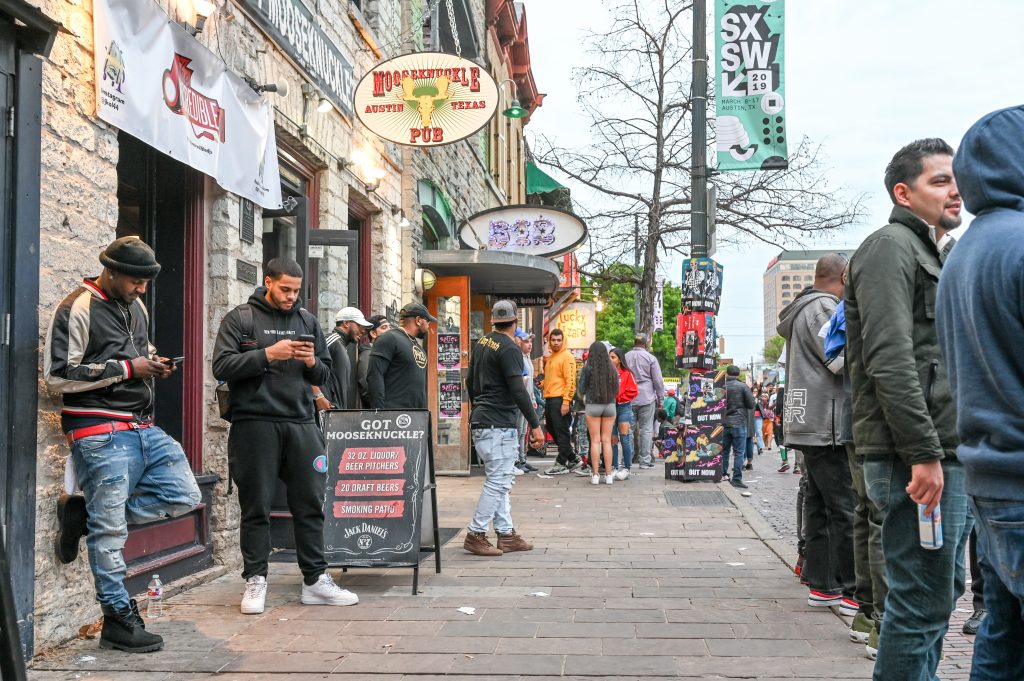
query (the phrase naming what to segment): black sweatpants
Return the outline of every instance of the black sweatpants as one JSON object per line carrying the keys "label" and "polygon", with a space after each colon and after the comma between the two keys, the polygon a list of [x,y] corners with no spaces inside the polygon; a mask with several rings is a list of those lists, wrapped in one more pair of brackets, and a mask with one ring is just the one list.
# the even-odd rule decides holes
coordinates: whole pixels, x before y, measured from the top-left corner
{"label": "black sweatpants", "polygon": [[545,399],[545,413],[547,426],[558,448],[558,453],[556,459],[556,465],[566,465],[575,461],[577,457],[573,447],[570,431],[570,424],[572,417],[572,412],[563,416],[560,411],[563,403],[562,398],[555,397]]}
{"label": "black sweatpants", "polygon": [[229,435],[228,450],[232,476],[237,488],[241,512],[240,531],[240,545],[243,558],[243,578],[267,575],[270,550],[270,514],[278,477],[286,484],[288,506],[293,518],[297,561],[306,583],[311,583],[327,569],[323,547],[324,505],[327,475],[314,469],[314,460],[326,451],[322,434],[314,423],[240,421],[232,424]]}

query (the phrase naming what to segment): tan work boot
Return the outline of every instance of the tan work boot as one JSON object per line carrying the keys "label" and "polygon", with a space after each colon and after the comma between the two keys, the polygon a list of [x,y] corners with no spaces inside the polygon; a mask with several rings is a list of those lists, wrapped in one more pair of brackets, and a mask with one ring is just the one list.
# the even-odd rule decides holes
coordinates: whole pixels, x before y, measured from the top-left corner
{"label": "tan work boot", "polygon": [[532,550],[534,546],[526,541],[519,535],[513,529],[510,533],[506,534],[497,533],[497,547],[503,552],[526,551]]}
{"label": "tan work boot", "polygon": [[470,553],[481,556],[501,556],[503,551],[493,546],[487,538],[485,533],[468,532],[464,541],[463,549]]}

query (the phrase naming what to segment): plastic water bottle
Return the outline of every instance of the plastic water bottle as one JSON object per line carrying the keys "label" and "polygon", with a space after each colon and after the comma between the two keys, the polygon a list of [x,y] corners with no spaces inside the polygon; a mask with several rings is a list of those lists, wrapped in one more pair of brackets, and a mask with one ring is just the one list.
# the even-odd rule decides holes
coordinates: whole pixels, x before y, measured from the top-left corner
{"label": "plastic water bottle", "polygon": [[163,590],[163,585],[158,574],[154,574],[147,588],[147,618],[160,618],[163,614],[163,606],[162,602]]}
{"label": "plastic water bottle", "polygon": [[926,504],[918,504],[919,526],[919,532],[920,544],[922,548],[930,550],[937,550],[943,548],[943,535],[941,519],[940,505],[936,504],[935,508],[930,514],[926,512]]}

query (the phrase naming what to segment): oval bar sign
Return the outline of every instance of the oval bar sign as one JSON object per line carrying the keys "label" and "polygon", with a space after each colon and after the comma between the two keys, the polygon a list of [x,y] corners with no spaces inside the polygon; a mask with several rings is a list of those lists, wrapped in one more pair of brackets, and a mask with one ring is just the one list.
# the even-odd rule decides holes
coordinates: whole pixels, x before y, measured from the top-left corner
{"label": "oval bar sign", "polygon": [[587,229],[583,220],[574,214],[560,209],[535,205],[516,205],[490,209],[476,214],[463,224],[459,232],[459,241],[467,248],[521,253],[550,258],[572,251],[586,240]]}
{"label": "oval bar sign", "polygon": [[401,56],[379,63],[362,78],[355,89],[354,104],[357,117],[367,128],[380,137],[402,145],[429,147],[453,143],[475,134],[491,120],[498,106],[498,89],[492,77],[476,63],[451,54],[435,52],[423,52]]}

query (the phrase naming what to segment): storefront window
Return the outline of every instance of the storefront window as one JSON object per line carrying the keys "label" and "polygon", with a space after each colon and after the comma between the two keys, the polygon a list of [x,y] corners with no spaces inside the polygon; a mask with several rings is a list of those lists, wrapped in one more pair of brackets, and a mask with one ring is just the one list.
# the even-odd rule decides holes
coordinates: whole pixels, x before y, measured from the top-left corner
{"label": "storefront window", "polygon": [[[298,235],[298,225],[295,217],[278,217],[263,220],[263,261],[264,265],[272,259],[279,257],[287,257],[299,261],[299,255],[297,251]],[[295,169],[284,163],[280,163],[280,170],[282,193],[282,198],[293,197],[297,199],[306,196],[307,188],[307,179]]]}
{"label": "storefront window", "polygon": [[457,296],[438,297],[437,317],[438,321],[437,327],[438,351],[437,356],[438,406],[437,445],[461,445],[462,412],[463,408],[461,360],[465,339],[461,337],[461,297]]}

